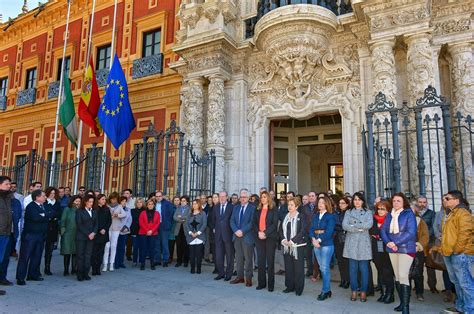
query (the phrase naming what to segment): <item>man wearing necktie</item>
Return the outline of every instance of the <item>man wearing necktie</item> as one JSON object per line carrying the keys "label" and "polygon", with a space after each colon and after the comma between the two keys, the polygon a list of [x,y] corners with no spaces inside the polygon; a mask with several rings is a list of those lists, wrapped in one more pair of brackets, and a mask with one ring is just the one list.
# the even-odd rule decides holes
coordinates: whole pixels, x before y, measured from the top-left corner
{"label": "man wearing necktie", "polygon": [[[249,191],[243,188],[240,192],[240,204],[234,207],[231,219],[231,226],[233,233],[233,237],[237,270],[237,277],[229,283],[234,284],[245,283],[247,287],[252,287],[253,265],[253,257],[255,242],[255,235],[253,231],[253,218],[255,210],[255,205],[248,203],[249,199]],[[245,281],[244,278],[244,270],[245,272]]]}
{"label": "man wearing necktie", "polygon": [[34,190],[31,195],[33,201],[27,205],[25,210],[24,225],[21,240],[20,256],[18,261],[16,277],[18,285],[25,285],[25,279],[32,281],[42,281],[40,270],[41,258],[44,247],[45,236],[48,228],[49,217],[43,206],[43,205],[46,200],[46,196],[44,192],[40,190]]}
{"label": "man wearing necktie", "polygon": [[[219,193],[219,202],[213,210],[215,226],[214,228],[216,252],[216,267],[219,275],[214,279],[216,280],[224,279],[228,282],[231,278],[233,273],[234,255],[234,251],[232,239],[232,230],[230,224],[230,220],[233,207],[231,203],[227,201],[228,196],[227,192],[224,191]],[[226,267],[224,270],[224,258],[226,261]]]}

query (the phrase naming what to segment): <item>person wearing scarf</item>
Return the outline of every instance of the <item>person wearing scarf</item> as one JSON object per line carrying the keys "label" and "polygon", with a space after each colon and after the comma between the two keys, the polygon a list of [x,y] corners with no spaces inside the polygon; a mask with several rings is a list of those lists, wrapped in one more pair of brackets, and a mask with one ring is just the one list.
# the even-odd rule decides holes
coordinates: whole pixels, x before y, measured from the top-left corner
{"label": "person wearing scarf", "polygon": [[393,310],[400,311],[404,314],[409,313],[409,306],[411,290],[409,279],[409,274],[412,263],[416,253],[417,225],[415,216],[406,197],[403,193],[395,193],[391,200],[393,208],[390,215],[387,216],[381,229],[380,234],[384,242],[392,264],[395,276],[395,286],[400,299],[400,305]]}
{"label": "person wearing scarf", "polygon": [[155,207],[156,203],[153,199],[148,199],[146,203],[146,210],[142,211],[139,217],[139,229],[138,233],[139,239],[139,254],[140,270],[145,270],[145,260],[146,256],[150,256],[150,265],[152,270],[155,270],[154,258],[155,244],[158,233],[160,222],[160,215],[158,211],[155,211]]}
{"label": "person wearing scarf", "polygon": [[369,232],[372,242],[372,247],[373,261],[377,269],[378,274],[378,278],[380,278],[381,284],[381,295],[376,301],[381,302],[387,304],[394,302],[394,273],[388,253],[386,251],[386,247],[380,236],[380,231],[385,221],[388,214],[392,209],[392,207],[389,201],[384,200],[376,203],[375,208],[374,223]]}
{"label": "person wearing scarf", "polygon": [[330,262],[334,252],[334,237],[336,221],[336,217],[333,213],[333,209],[330,198],[325,196],[318,199],[317,203],[318,213],[314,215],[310,231],[310,235],[315,255],[320,266],[321,275],[323,280],[323,285],[321,294],[317,298],[318,301],[322,301],[332,296],[330,285],[331,274],[330,267]]}
{"label": "person wearing scarf", "polygon": [[304,287],[304,258],[305,246],[307,245],[306,222],[305,216],[298,213],[297,209],[301,204],[300,198],[294,198],[288,201],[288,212],[283,221],[280,231],[281,243],[283,250],[285,269],[285,283],[286,289],[282,291],[285,293],[295,292],[298,297],[302,294]]}

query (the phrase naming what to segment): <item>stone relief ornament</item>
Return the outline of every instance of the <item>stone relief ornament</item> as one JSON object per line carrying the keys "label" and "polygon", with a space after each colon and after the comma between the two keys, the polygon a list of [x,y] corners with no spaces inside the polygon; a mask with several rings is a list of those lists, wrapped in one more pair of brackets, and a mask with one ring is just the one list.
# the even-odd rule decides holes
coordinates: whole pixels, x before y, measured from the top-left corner
{"label": "stone relief ornament", "polygon": [[208,100],[208,134],[207,138],[208,144],[215,145],[224,145],[224,137],[221,135],[224,134],[225,118],[225,96],[224,83],[223,79],[219,78],[211,78],[208,90],[209,99]]}
{"label": "stone relief ornament", "polygon": [[447,20],[442,22],[434,23],[434,31],[433,29],[434,34],[438,35],[442,35],[459,32],[468,31],[470,28],[471,23],[471,19],[469,18],[460,18],[462,19],[457,19]]}
{"label": "stone relief ornament", "polygon": [[181,92],[181,99],[183,107],[183,117],[186,136],[195,148],[200,151],[203,147],[203,126],[202,122],[203,110],[203,89],[202,84],[186,82],[183,86]]}
{"label": "stone relief ornament", "polygon": [[422,96],[426,86],[434,84],[434,73],[432,57],[432,49],[428,38],[421,38],[419,39],[414,39],[408,44],[407,59],[408,85],[412,100]]}
{"label": "stone relief ornament", "polygon": [[452,76],[454,82],[453,86],[454,98],[457,110],[460,110],[465,113],[470,113],[474,112],[474,105],[472,99],[474,99],[474,62],[472,56],[472,48],[468,45],[460,48],[454,46],[451,52],[452,58],[451,68]]}
{"label": "stone relief ornament", "polygon": [[388,100],[393,101],[395,100],[396,87],[395,82],[396,78],[395,73],[395,61],[391,41],[386,43],[379,43],[374,46],[372,50],[372,69],[374,77],[374,93],[381,91],[385,94]]}
{"label": "stone relief ornament", "polygon": [[387,14],[374,16],[370,18],[370,27],[372,31],[380,31],[380,30],[396,26],[400,26],[418,22],[429,17],[427,10],[423,7],[416,8],[412,8],[404,10],[400,10],[388,15]]}

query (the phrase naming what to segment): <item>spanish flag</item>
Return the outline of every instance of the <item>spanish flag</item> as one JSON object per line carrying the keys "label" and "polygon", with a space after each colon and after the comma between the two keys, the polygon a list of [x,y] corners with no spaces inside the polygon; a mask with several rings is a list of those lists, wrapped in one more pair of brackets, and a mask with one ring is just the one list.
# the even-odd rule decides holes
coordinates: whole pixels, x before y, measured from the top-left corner
{"label": "spanish flag", "polygon": [[78,110],[78,114],[81,120],[91,128],[93,129],[96,136],[100,136],[99,124],[97,116],[100,105],[100,99],[99,94],[98,87],[95,74],[93,68],[93,62],[91,56],[88,67],[85,74],[84,81],[82,88],[81,98],[79,103]]}

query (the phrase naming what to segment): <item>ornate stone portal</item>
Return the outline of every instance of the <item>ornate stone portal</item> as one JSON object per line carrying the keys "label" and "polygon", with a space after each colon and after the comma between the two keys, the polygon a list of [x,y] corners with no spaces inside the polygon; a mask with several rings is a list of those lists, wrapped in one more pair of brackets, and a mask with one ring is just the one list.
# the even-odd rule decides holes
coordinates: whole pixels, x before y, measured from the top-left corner
{"label": "ornate stone portal", "polygon": [[[472,36],[473,32],[470,24],[466,22],[474,11],[474,5],[458,2],[411,0],[376,0],[354,1],[351,12],[337,16],[340,9],[336,1],[330,1],[332,11],[321,6],[309,4],[278,5],[262,9],[257,0],[242,1],[230,0],[185,0],[179,11],[180,28],[177,34],[179,43],[174,49],[182,58],[170,66],[184,76],[182,111],[189,141],[201,149],[214,149],[216,153],[217,188],[234,192],[243,187],[255,190],[270,183],[269,160],[269,122],[273,119],[307,119],[320,113],[339,112],[342,118],[342,135],[345,190],[352,192],[364,188],[361,134],[365,119],[366,105],[372,102],[376,93],[383,91],[398,107],[403,99],[413,105],[429,83],[439,87],[443,83],[437,65],[438,51],[447,44],[451,63],[451,88],[455,107],[472,114],[473,79]],[[403,51],[405,60],[396,59],[396,51]]]}

